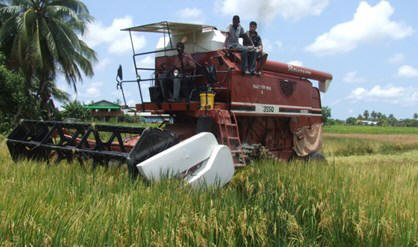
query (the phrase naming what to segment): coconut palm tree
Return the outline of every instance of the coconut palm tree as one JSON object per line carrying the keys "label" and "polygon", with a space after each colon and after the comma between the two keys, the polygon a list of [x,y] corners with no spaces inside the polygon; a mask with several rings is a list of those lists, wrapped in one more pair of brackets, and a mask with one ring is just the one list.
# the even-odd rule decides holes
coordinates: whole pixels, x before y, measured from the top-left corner
{"label": "coconut palm tree", "polygon": [[79,0],[0,0],[0,45],[8,60],[8,66],[13,69],[21,71],[25,78],[27,95],[34,91],[40,98],[40,105],[44,110],[50,97],[49,93],[54,85],[54,81],[58,73],[63,74],[67,82],[77,91],[76,83],[82,80],[82,74],[89,76],[94,75],[92,64],[97,60],[95,52],[80,38],[86,30],[86,26],[92,19],[85,4]]}

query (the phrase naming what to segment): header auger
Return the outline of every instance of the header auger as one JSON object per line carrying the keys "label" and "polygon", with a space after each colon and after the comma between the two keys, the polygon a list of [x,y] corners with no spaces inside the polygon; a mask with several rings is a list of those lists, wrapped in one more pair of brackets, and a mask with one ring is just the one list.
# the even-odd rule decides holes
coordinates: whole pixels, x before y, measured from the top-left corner
{"label": "header auger", "polygon": [[[243,75],[240,67],[241,55],[233,50],[223,49],[225,37],[215,26],[168,22],[161,22],[124,29],[132,36],[132,32],[160,33],[162,37],[156,50],[137,53],[132,42],[133,58],[136,74],[136,80],[123,80],[122,66],[117,70],[117,88],[121,89],[126,107],[124,89],[130,82],[138,85],[140,103],[135,107],[138,112],[149,112],[153,114],[169,114],[174,122],[166,125],[164,130],[153,128],[147,129],[130,127],[23,120],[8,137],[9,151],[14,159],[25,158],[41,160],[76,160],[80,161],[93,160],[93,164],[106,164],[114,160],[128,165],[130,173],[134,176],[140,174],[148,178],[157,179],[156,174],[168,173],[181,177],[192,183],[204,181],[214,183],[217,178],[229,180],[233,173],[233,167],[245,166],[254,155],[263,152],[282,160],[298,157],[305,159],[323,157],[319,154],[322,132],[322,121],[320,91],[326,92],[332,80],[332,75],[307,68],[271,61],[265,62],[261,75]],[[155,55],[155,66],[151,68],[140,67],[141,57]],[[152,84],[145,93],[142,87],[145,82]],[[318,87],[313,86],[311,80],[318,82]]]}

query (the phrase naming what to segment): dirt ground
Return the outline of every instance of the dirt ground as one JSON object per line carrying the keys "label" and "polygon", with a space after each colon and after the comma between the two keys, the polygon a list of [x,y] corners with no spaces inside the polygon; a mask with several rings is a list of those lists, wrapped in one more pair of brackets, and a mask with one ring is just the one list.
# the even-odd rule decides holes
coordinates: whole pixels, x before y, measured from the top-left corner
{"label": "dirt ground", "polygon": [[328,133],[324,133],[324,137],[333,137],[344,138],[361,139],[377,141],[391,142],[394,143],[413,144],[418,143],[418,135],[387,135],[365,134],[344,134]]}

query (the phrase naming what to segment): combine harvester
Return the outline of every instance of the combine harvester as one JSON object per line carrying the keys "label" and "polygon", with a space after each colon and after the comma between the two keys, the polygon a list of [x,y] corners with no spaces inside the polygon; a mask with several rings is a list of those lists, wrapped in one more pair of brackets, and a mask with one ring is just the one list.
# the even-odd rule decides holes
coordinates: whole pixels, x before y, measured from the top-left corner
{"label": "combine harvester", "polygon": [[[321,108],[320,92],[326,92],[332,80],[332,75],[307,68],[266,60],[260,76],[243,74],[240,68],[240,53],[223,48],[225,35],[214,26],[167,22],[161,22],[124,29],[129,32],[131,39],[134,32],[158,33],[162,36],[156,50],[147,52],[137,53],[132,41],[133,58],[136,74],[136,80],[123,80],[122,66],[118,68],[116,88],[121,89],[126,107],[126,101],[123,86],[129,83],[137,84],[141,103],[136,105],[136,110],[140,112],[150,112],[154,114],[170,114],[174,121],[162,130],[157,128],[143,128],[46,121],[23,120],[8,137],[7,145],[14,161],[24,158],[46,161],[77,160],[81,162],[92,160],[94,166],[116,161],[128,165],[129,172],[134,178],[140,174],[148,179],[157,180],[164,174],[181,177],[193,185],[202,183],[223,185],[229,181],[233,175],[235,167],[245,166],[251,159],[260,154],[261,147],[274,157],[284,160],[293,158],[314,159],[324,157],[317,151],[320,149],[323,123]],[[155,56],[155,68],[142,68],[140,62],[146,56]],[[150,102],[144,102],[145,93],[149,94]],[[151,84],[147,91],[143,91],[144,84]],[[314,87],[310,80],[318,81],[318,87]],[[148,78],[143,78],[143,74],[153,74]]]}

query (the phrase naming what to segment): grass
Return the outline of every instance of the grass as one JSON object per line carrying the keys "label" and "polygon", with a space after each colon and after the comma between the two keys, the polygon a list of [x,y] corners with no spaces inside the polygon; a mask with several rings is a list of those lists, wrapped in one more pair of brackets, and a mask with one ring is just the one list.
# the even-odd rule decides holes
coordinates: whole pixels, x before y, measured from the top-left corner
{"label": "grass", "polygon": [[194,190],[180,181],[172,180],[149,184],[139,180],[133,182],[128,177],[125,169],[109,168],[99,168],[95,170],[75,164],[52,166],[27,161],[15,164],[10,160],[3,138],[0,150],[0,245],[67,245],[102,246],[107,245],[130,246],[288,246],[418,246],[418,150],[414,143],[405,145],[401,143],[336,137],[325,138],[323,151],[327,154],[329,163],[274,163],[270,161],[262,161],[239,171],[229,185],[220,189],[209,188]]}
{"label": "grass", "polygon": [[[329,136],[326,135],[325,140],[325,144],[322,151],[327,157],[342,156],[364,155],[368,155],[367,158],[371,155],[382,154],[401,154],[410,151],[418,150],[418,136],[413,139],[407,137],[399,139],[395,138],[391,138],[391,140],[386,140],[383,135],[376,138],[368,139],[368,135],[363,138],[352,138],[352,137],[343,135],[343,137],[333,135]],[[355,134],[354,137],[358,137]]]}
{"label": "grass", "polygon": [[328,125],[324,127],[324,132],[327,133],[350,134],[387,134],[391,135],[398,134],[405,135],[409,134],[418,135],[418,128],[414,127],[397,127],[369,126],[364,126],[358,125],[354,126],[350,125]]}

